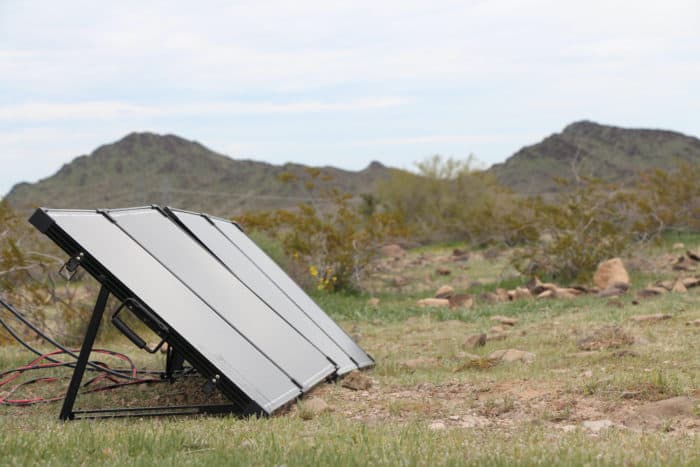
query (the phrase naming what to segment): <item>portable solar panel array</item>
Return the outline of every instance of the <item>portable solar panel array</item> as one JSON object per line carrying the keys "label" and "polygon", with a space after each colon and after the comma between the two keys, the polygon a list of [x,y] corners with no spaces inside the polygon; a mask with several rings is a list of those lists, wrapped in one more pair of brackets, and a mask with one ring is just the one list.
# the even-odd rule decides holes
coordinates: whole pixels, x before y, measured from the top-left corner
{"label": "portable solar panel array", "polygon": [[[65,419],[102,415],[102,411],[73,411],[72,407],[84,369],[81,359],[87,361],[107,298],[110,293],[166,342],[224,394],[231,402],[230,406],[187,407],[180,411],[169,408],[153,408],[153,414],[216,412],[234,412],[242,415],[271,413],[305,393],[320,382],[374,364],[373,359],[350,338],[306,293],[233,222],[199,213],[154,206],[148,207],[98,211],[37,209],[29,221],[71,256],[65,267],[74,272],[79,265],[101,283],[102,288],[61,415]],[[113,316],[112,322],[139,347],[147,346],[118,316],[121,306]],[[121,416],[120,408],[106,411],[105,415]]]}

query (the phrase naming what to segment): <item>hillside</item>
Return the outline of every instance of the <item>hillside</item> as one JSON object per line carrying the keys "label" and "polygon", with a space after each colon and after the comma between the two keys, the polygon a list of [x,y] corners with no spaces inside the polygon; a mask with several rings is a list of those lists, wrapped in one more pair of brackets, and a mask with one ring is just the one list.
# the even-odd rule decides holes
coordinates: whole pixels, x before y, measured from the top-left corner
{"label": "hillside", "polygon": [[575,170],[581,176],[592,176],[611,181],[622,181],[643,169],[656,168],[669,169],[675,167],[679,161],[700,162],[700,139],[670,131],[642,129],[629,129],[598,124],[590,121],[581,121],[569,125],[560,133],[556,133],[533,145],[522,148],[502,164],[496,164],[490,170],[502,183],[517,192],[530,194],[555,191],[557,187],[553,180],[554,176],[572,179]]}
{"label": "hillside", "polygon": [[[5,196],[11,205],[21,213],[39,206],[48,206],[58,208],[97,208],[157,204],[170,205],[197,211],[204,211],[218,215],[232,215],[245,210],[291,206],[309,198],[309,194],[302,181],[286,183],[279,180],[279,174],[290,173],[304,181],[306,167],[298,164],[273,165],[249,160],[235,160],[212,151],[200,144],[177,136],[146,133],[133,133],[114,143],[102,146],[89,155],[83,155],[66,164],[55,174],[36,183],[19,183]],[[352,172],[330,167],[321,167],[322,175],[335,187],[353,194],[359,194],[373,191],[375,182],[380,178],[388,177],[392,170],[374,161],[362,171]]]}

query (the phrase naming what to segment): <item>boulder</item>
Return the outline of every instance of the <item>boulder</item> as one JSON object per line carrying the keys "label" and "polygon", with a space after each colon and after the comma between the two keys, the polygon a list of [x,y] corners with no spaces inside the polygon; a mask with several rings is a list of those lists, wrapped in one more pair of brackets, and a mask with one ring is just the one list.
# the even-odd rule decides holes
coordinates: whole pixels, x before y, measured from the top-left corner
{"label": "boulder", "polygon": [[440,266],[442,267],[438,267],[435,271],[437,275],[439,275],[446,276],[451,274],[451,270],[448,268],[444,267]]}
{"label": "boulder", "polygon": [[700,327],[700,319],[697,319],[692,321],[686,322],[686,326],[693,326]]}
{"label": "boulder", "polygon": [[522,299],[528,299],[532,298],[532,294],[529,289],[522,287],[518,287],[515,289],[507,292],[508,298],[510,301],[514,301]]}
{"label": "boulder", "polygon": [[447,285],[443,285],[437,290],[435,294],[435,298],[439,298],[448,299],[454,294],[454,290],[451,286]]}
{"label": "boulder", "polygon": [[629,287],[630,281],[629,275],[624,265],[623,261],[619,258],[612,258],[599,264],[593,278],[595,285],[602,290],[609,288],[607,287],[622,285]]}
{"label": "boulder", "polygon": [[686,286],[684,285],[682,280],[677,280],[674,284],[671,290],[671,292],[678,293],[687,293],[688,290]]}

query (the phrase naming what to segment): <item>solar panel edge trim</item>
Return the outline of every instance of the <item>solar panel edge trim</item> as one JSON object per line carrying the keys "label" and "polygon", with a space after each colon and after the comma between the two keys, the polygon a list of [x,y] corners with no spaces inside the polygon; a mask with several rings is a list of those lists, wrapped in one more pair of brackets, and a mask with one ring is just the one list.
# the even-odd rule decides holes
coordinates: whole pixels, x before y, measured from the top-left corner
{"label": "solar panel edge trim", "polygon": [[[136,298],[158,317],[168,324],[159,314],[145,303],[85,249],[66,232],[59,225],[48,213],[53,211],[68,212],[80,212],[96,214],[103,214],[98,210],[56,210],[45,208],[37,208],[28,221],[60,247],[70,258],[82,252],[84,256],[81,265],[96,281],[104,285],[117,299],[122,301],[128,298]],[[218,387],[237,409],[236,413],[240,415],[269,415],[279,408],[301,395],[301,391],[292,390],[262,404],[257,402],[249,396],[195,348],[178,332],[171,328],[169,341],[186,355],[186,359],[203,375],[209,379],[217,375],[222,375]]]}
{"label": "solar panel edge trim", "polygon": [[[287,279],[297,287],[320,312],[324,314],[327,318],[344,336],[353,345],[366,357],[359,361],[331,336],[329,335],[334,342],[345,351],[360,369],[374,366],[375,362],[374,358],[357,344],[351,336],[331,318],[325,312],[312,298],[308,296],[284,270],[271,259],[269,259],[280,271]],[[183,212],[201,216],[207,219],[218,229],[219,227],[216,222],[232,225],[238,229],[251,243],[255,244],[237,223],[230,220],[208,214],[191,212],[168,207],[172,212]],[[308,317],[322,329],[324,329],[322,325],[318,323],[298,304],[297,304]],[[282,286],[268,276],[268,279],[287,295]],[[236,243],[222,230],[222,234],[237,248]],[[250,261],[260,269],[259,265],[252,260]],[[255,246],[267,257],[267,256],[256,244]],[[267,274],[263,271],[266,276]]]}

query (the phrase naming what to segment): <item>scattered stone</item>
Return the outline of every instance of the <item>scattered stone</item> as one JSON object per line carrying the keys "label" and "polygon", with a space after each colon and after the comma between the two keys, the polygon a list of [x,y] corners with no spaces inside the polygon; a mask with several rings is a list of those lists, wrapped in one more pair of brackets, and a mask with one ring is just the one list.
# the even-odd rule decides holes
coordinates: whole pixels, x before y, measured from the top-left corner
{"label": "scattered stone", "polygon": [[554,298],[554,291],[550,290],[545,290],[536,296],[537,299]]}
{"label": "scattered stone", "polygon": [[522,287],[518,287],[515,289],[507,292],[508,299],[511,301],[514,301],[522,299],[528,299],[532,298],[532,294],[529,289]]}
{"label": "scattered stone", "polygon": [[700,256],[694,252],[687,250],[686,253],[687,257],[694,261],[699,262],[700,262]]}
{"label": "scattered stone", "polygon": [[458,294],[453,296],[448,299],[450,308],[456,308],[460,307],[470,309],[473,307],[474,301],[470,295],[466,294]]}
{"label": "scattered stone", "polygon": [[438,359],[433,357],[419,357],[419,358],[407,360],[402,362],[403,366],[411,370],[415,370],[421,368],[433,367],[438,365]]}
{"label": "scattered stone", "polygon": [[562,425],[557,427],[562,431],[566,433],[569,433],[574,431],[578,428],[574,425]]}
{"label": "scattered stone", "polygon": [[491,353],[487,358],[490,360],[508,362],[514,362],[518,361],[526,363],[531,363],[535,360],[536,356],[534,353],[516,349],[506,349],[502,350],[497,350]]}
{"label": "scattered stone", "polygon": [[673,244],[672,249],[677,250],[681,250],[685,249],[685,245],[683,243],[679,242]]}
{"label": "scattered stone", "polygon": [[502,333],[506,332],[505,328],[504,327],[500,325],[496,325],[496,326],[491,327],[489,331],[491,333]]}
{"label": "scattered stone", "polygon": [[686,326],[693,326],[700,327],[700,319],[697,319],[692,321],[686,322]]}
{"label": "scattered stone", "polygon": [[399,258],[404,257],[406,253],[404,249],[400,246],[396,244],[389,244],[381,247],[380,252],[384,257]]}
{"label": "scattered stone", "polygon": [[672,292],[677,293],[687,293],[687,287],[683,284],[682,280],[677,280],[674,284],[671,290]]}
{"label": "scattered stone", "polygon": [[435,271],[437,275],[439,275],[446,276],[451,274],[451,270],[448,268],[441,266],[442,267],[438,267]]}
{"label": "scattered stone", "polygon": [[605,429],[608,429],[615,426],[611,420],[607,419],[601,420],[590,420],[582,422],[582,427],[587,430],[593,433],[598,433]]}
{"label": "scattered stone", "polygon": [[688,277],[690,278],[685,278],[681,280],[684,286],[688,289],[695,287],[697,287],[700,283],[700,278],[694,277]]}
{"label": "scattered stone", "polygon": [[454,289],[451,286],[447,285],[443,285],[437,290],[435,294],[435,298],[449,299],[454,293]]}
{"label": "scattered stone", "polygon": [[446,429],[446,426],[444,422],[440,421],[435,421],[430,424],[428,428],[433,431],[441,431]]}
{"label": "scattered stone", "polygon": [[421,307],[449,307],[450,303],[449,299],[437,298],[426,298],[417,301],[417,305]]}
{"label": "scattered stone", "polygon": [[319,397],[315,396],[302,401],[302,409],[300,412],[302,419],[308,420],[320,414],[331,411],[330,407],[325,400]]}
{"label": "scattered stone", "polygon": [[515,318],[506,317],[501,315],[496,315],[489,318],[493,321],[495,321],[501,324],[509,326],[513,326],[517,324],[519,320]]}
{"label": "scattered stone", "polygon": [[602,290],[612,286],[618,287],[623,286],[629,287],[630,281],[629,274],[625,268],[624,264],[620,258],[613,258],[611,259],[600,263],[594,275],[593,280],[597,287]]}
{"label": "scattered stone", "polygon": [[368,299],[367,304],[369,306],[375,308],[380,304],[380,299],[375,297]]}
{"label": "scattered stone", "polygon": [[486,343],[487,335],[484,333],[475,334],[467,337],[463,344],[463,348],[470,348],[468,349],[484,346]]}
{"label": "scattered stone", "polygon": [[468,261],[470,256],[468,251],[459,249],[454,249],[452,253],[452,260],[455,261]]}
{"label": "scattered stone", "polygon": [[489,424],[488,418],[480,416],[473,416],[467,415],[462,417],[462,419],[459,425],[462,428],[476,428],[483,427]]}
{"label": "scattered stone", "polygon": [[365,390],[369,389],[372,385],[371,379],[358,370],[354,370],[345,376],[342,380],[342,386],[349,389],[357,391],[358,390]]}
{"label": "scattered stone", "polygon": [[660,313],[644,315],[639,315],[631,317],[630,319],[635,322],[639,323],[646,322],[655,322],[672,318],[673,315]]}
{"label": "scattered stone", "polygon": [[580,350],[587,351],[592,351],[603,350],[611,348],[618,348],[629,345],[634,344],[634,338],[623,330],[620,326],[605,326],[594,331],[593,335],[584,338],[578,341],[577,345]]}
{"label": "scattered stone", "polygon": [[614,298],[612,298],[607,301],[607,305],[613,307],[613,306],[619,308],[624,308],[624,304],[620,299]]}
{"label": "scattered stone", "polygon": [[695,266],[689,262],[691,261],[686,260],[686,256],[679,256],[676,260],[672,265],[672,269],[676,271],[695,271]]}

